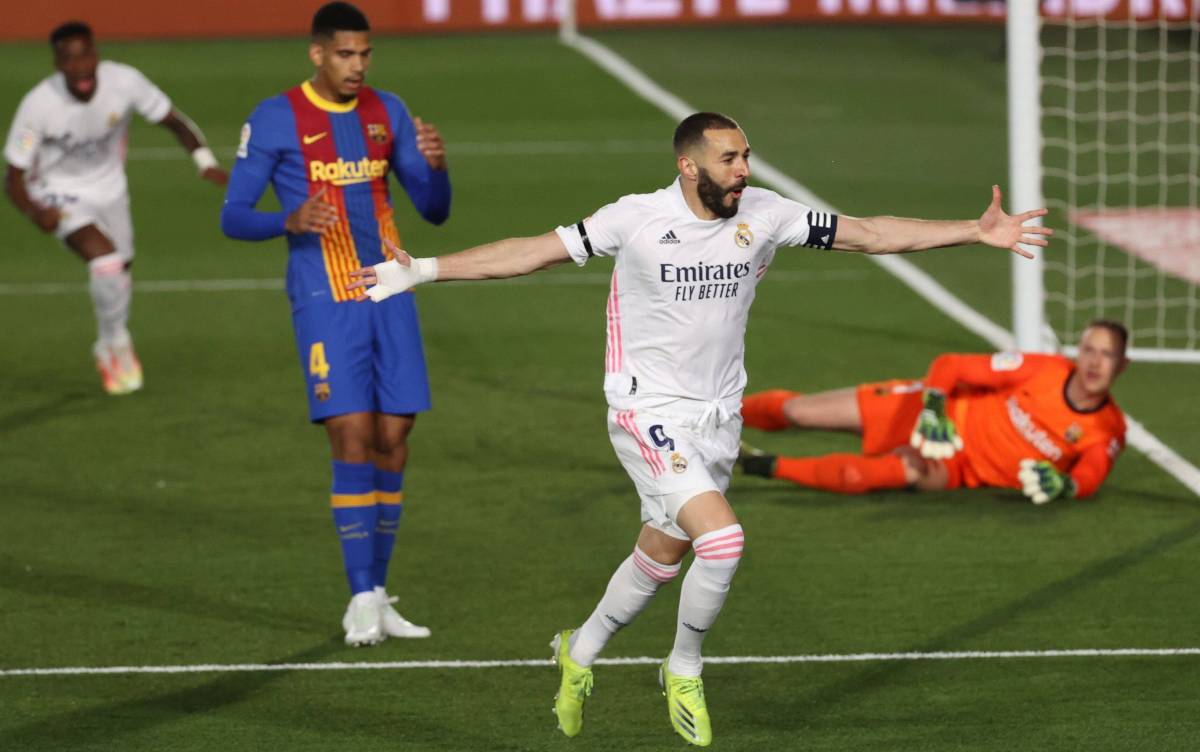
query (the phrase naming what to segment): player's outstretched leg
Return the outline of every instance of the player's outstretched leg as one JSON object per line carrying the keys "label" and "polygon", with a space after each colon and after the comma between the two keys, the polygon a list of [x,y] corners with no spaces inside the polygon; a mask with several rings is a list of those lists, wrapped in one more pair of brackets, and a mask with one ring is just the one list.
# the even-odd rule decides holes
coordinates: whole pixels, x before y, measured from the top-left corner
{"label": "player's outstretched leg", "polygon": [[[556,637],[552,645],[562,672],[555,708],[560,727],[568,737],[578,734],[582,727],[582,707],[584,699],[591,689],[591,666],[607,642],[622,628],[631,623],[650,602],[659,587],[673,579],[680,571],[680,564],[663,564],[650,557],[642,548],[643,544],[659,552],[665,544],[679,549],[676,555],[664,553],[660,558],[674,558],[683,554],[686,543],[672,539],[664,541],[667,536],[647,526],[631,555],[617,568],[609,582],[604,595],[586,622],[577,630],[566,630]],[[586,672],[587,693],[580,695],[579,688],[584,680],[582,672]]]}
{"label": "player's outstretched leg", "polygon": [[783,406],[789,399],[798,396],[797,392],[779,389],[762,391],[743,397],[742,414],[744,425],[764,431],[782,431],[792,424],[783,411]]}
{"label": "player's outstretched leg", "polygon": [[672,726],[687,742],[698,746],[708,746],[712,741],[712,730],[703,690],[701,648],[704,639],[724,604],[732,579],[740,561],[744,545],[744,535],[741,525],[735,523],[711,530],[695,538],[693,544],[695,558],[684,579],[681,591],[675,643],[670,655],[660,668],[660,682],[667,701],[669,719]]}

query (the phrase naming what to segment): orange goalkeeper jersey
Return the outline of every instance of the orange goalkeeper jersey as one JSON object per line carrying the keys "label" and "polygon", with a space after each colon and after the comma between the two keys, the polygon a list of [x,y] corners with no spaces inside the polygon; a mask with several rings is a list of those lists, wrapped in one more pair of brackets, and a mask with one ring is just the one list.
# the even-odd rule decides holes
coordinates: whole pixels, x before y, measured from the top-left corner
{"label": "orange goalkeeper jersey", "polygon": [[944,391],[948,397],[947,410],[963,439],[966,484],[1021,488],[1017,475],[1021,459],[1048,460],[1059,470],[1070,474],[1077,486],[1077,498],[1088,497],[1098,489],[1124,446],[1126,428],[1123,414],[1110,398],[1094,410],[1078,411],[1067,402],[1066,385],[1075,367],[1070,359],[1055,355],[1000,353],[993,355],[942,355],[934,361],[924,384]]}

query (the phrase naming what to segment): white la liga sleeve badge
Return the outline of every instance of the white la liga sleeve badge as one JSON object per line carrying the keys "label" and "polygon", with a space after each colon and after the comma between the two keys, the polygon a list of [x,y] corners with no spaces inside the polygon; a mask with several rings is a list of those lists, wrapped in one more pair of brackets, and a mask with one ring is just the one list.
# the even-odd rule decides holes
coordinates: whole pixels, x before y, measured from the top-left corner
{"label": "white la liga sleeve badge", "polygon": [[998,372],[1013,371],[1019,369],[1023,362],[1023,355],[1019,352],[998,352],[993,355],[991,359],[991,364],[992,370]]}
{"label": "white la liga sleeve badge", "polygon": [[251,126],[249,123],[245,123],[241,130],[239,145],[236,152],[236,158],[244,158],[248,156],[248,144],[251,137]]}

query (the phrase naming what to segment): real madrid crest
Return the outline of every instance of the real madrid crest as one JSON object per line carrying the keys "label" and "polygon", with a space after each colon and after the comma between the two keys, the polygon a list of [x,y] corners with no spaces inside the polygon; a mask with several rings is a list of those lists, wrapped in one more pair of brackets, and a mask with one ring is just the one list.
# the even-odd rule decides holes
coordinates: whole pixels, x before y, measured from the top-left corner
{"label": "real madrid crest", "polygon": [[744,223],[739,223],[735,235],[735,242],[738,247],[743,248],[748,248],[752,245],[754,237],[753,233],[750,229],[748,224]]}
{"label": "real madrid crest", "polygon": [[670,459],[673,472],[680,474],[686,472],[688,465],[687,459],[680,453],[676,452],[671,454]]}

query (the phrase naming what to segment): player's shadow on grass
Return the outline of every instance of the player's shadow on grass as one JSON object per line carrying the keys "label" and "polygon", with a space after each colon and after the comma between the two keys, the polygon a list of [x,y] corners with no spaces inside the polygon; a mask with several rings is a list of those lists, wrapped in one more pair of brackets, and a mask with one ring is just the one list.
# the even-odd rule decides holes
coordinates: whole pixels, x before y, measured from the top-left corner
{"label": "player's shadow on grass", "polygon": [[[327,672],[283,670],[224,672],[201,684],[154,695],[163,678],[131,677],[138,695],[78,710],[61,713],[0,731],[8,749],[120,749],[155,745],[144,739],[161,739],[164,731],[138,738],[149,730],[177,723],[181,726],[164,732],[186,742],[180,745],[198,749],[208,737],[212,749],[244,749],[278,737],[281,728],[294,740],[299,732],[311,736],[306,745],[318,748],[442,749],[517,750],[526,746],[497,739],[488,723],[440,721],[430,715],[426,704],[403,702],[403,682],[389,681],[384,691],[394,693],[394,703],[386,713],[363,711],[378,708],[378,701],[356,696],[356,692],[380,691],[381,681],[355,682],[351,693],[321,692],[317,702],[301,687],[298,694],[309,701],[279,701],[268,694],[273,684],[304,674],[327,676]],[[276,664],[313,663],[347,651],[340,633],[321,643],[270,662]],[[37,677],[25,681],[106,682],[99,688],[110,687],[111,677]],[[219,713],[225,714],[217,732],[199,719]],[[42,688],[43,696],[53,697],[53,690]],[[277,689],[277,696],[286,696],[287,690]],[[274,744],[262,748],[288,749]],[[379,670],[361,670],[378,676]]]}
{"label": "player's shadow on grass", "polygon": [[164,612],[172,617],[186,616],[204,620],[219,620],[250,628],[265,628],[290,633],[300,630],[322,633],[328,628],[328,621],[302,611],[290,611],[275,605],[251,605],[223,599],[211,599],[179,587],[159,587],[109,578],[84,571],[55,567],[39,562],[29,568],[6,557],[0,557],[0,589],[41,597],[50,595],[76,602],[87,601],[103,608],[112,608],[115,604]]}
{"label": "player's shadow on grass", "polygon": [[[92,402],[99,402],[95,398],[98,392],[75,391],[57,394],[53,397],[0,415],[0,434],[27,428],[56,419],[65,411],[77,405]],[[101,394],[106,399],[112,399]]]}
{"label": "player's shadow on grass", "polygon": [[[1200,519],[1165,533],[1137,547],[1095,563],[1075,574],[1044,586],[1010,603],[924,641],[896,652],[931,652],[961,650],[964,644],[1031,613],[1060,602],[1076,591],[1116,576],[1133,567],[1194,539],[1200,534]],[[848,701],[863,700],[862,696],[874,689],[898,682],[904,673],[914,668],[915,660],[878,663],[848,678],[797,696],[792,702],[772,701],[770,694],[755,694],[753,702],[740,707],[746,722],[776,728],[800,729],[816,723],[832,707]]]}
{"label": "player's shadow on grass", "polygon": [[[124,735],[238,704],[291,671],[261,671],[220,674],[218,678],[200,685],[153,696],[143,694],[123,700],[51,716],[13,728],[6,735],[7,749],[28,749],[123,748],[117,739]],[[280,663],[312,662],[345,649],[339,636],[279,659]],[[68,677],[67,681],[89,681],[91,677]],[[146,682],[148,689],[157,683]],[[43,689],[47,696],[53,696],[50,691]],[[51,682],[64,680],[51,677]]]}

